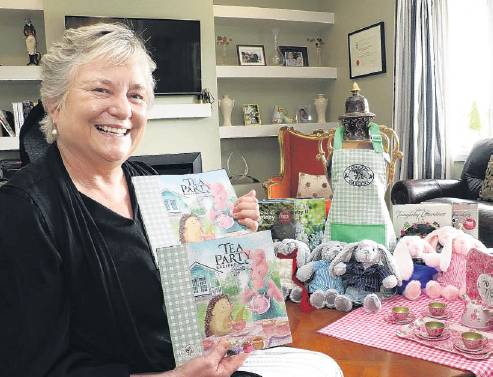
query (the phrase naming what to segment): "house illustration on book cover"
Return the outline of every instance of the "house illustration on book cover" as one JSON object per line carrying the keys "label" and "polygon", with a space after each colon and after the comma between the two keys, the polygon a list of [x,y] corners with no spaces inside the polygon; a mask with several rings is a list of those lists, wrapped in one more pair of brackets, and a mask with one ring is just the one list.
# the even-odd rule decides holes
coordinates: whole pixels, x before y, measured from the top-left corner
{"label": "house illustration on book cover", "polygon": [[[264,231],[158,249],[157,254],[175,358],[178,363],[208,351],[222,338],[226,337],[230,345],[230,353],[246,352],[291,343],[291,334],[283,296],[281,290],[278,258],[274,255],[273,244],[270,231]],[[183,323],[187,324],[188,331],[183,331]]]}
{"label": "house illustration on book cover", "polygon": [[220,170],[195,174],[134,177],[132,179],[143,218],[153,249],[165,246],[170,246],[182,243],[195,242],[221,237],[231,233],[244,232],[245,228],[234,220],[232,210],[237,197],[225,171]]}

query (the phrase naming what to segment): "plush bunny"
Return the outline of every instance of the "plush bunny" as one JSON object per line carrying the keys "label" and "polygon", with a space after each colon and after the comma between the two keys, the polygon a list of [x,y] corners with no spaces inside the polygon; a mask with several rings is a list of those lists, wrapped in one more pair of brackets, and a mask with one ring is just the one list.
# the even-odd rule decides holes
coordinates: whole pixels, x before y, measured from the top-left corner
{"label": "plush bunny", "polygon": [[[301,282],[297,281],[295,274],[298,268],[305,265],[309,261],[310,255],[310,251],[308,246],[304,242],[292,239],[283,239],[285,240],[274,242],[274,251],[276,255],[281,261],[281,287],[283,295],[285,299],[289,298],[292,301],[298,303],[302,300],[303,292],[306,288]],[[306,300],[308,303],[308,294],[306,291]]]}
{"label": "plush bunny", "polygon": [[344,311],[351,311],[353,304],[362,304],[367,311],[374,312],[380,311],[381,305],[381,300],[386,293],[383,289],[391,289],[396,287],[401,282],[392,256],[388,250],[382,245],[370,240],[364,240],[349,245],[341,254],[337,255],[331,263],[329,268],[332,275],[337,276],[341,276],[343,283],[346,287],[345,294],[335,298],[335,308]]}
{"label": "plush bunny", "polygon": [[[399,240],[393,253],[393,257],[399,273],[399,275],[403,282],[398,288],[398,292],[410,300],[415,300],[421,295],[421,287],[424,287],[438,272],[437,268],[440,266],[440,254],[436,253],[435,249],[425,240],[418,236],[404,236]],[[422,264],[414,260],[423,260]]]}
{"label": "plush bunny", "polygon": [[454,300],[464,295],[466,290],[466,266],[467,256],[473,247],[479,250],[486,251],[486,247],[479,241],[470,235],[460,230],[456,230],[456,232],[451,232],[449,229],[441,234],[434,235],[429,237],[433,243],[437,239],[442,238],[443,246],[440,256],[439,272],[435,281],[429,281],[426,285],[426,294],[431,298],[437,298],[441,296],[447,300]]}
{"label": "plush bunny", "polygon": [[342,279],[338,276],[332,276],[329,271],[329,267],[332,260],[344,250],[346,243],[335,241],[329,241],[316,247],[311,254],[308,262],[304,265],[298,268],[296,276],[301,282],[307,282],[308,288],[310,294],[310,304],[317,309],[323,308],[325,306],[331,308],[335,308],[335,300],[337,296],[344,293],[344,289]]}

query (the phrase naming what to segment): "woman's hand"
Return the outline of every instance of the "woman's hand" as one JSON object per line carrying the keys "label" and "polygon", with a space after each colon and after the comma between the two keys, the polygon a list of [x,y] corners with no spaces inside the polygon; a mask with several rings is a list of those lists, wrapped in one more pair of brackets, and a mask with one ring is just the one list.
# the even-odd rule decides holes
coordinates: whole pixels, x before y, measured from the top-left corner
{"label": "woman's hand", "polygon": [[225,356],[229,346],[227,340],[220,340],[207,355],[195,358],[188,361],[182,365],[171,371],[158,373],[131,374],[130,377],[228,377],[240,367],[248,356],[245,352],[234,356]]}
{"label": "woman's hand", "polygon": [[258,221],[260,217],[258,202],[255,190],[251,190],[248,194],[241,196],[235,203],[233,210],[233,217],[241,224],[253,231],[256,231],[258,227]]}
{"label": "woman's hand", "polygon": [[175,377],[228,377],[243,364],[248,355],[245,353],[233,356],[226,356],[226,352],[229,346],[227,341],[222,340],[214,347],[210,353],[204,356],[193,359],[178,367],[174,370],[172,376]]}

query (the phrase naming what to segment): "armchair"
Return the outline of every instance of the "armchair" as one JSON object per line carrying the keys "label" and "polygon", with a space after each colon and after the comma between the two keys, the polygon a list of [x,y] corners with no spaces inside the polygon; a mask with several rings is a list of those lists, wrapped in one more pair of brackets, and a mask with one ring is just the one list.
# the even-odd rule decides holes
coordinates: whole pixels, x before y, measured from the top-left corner
{"label": "armchair", "polygon": [[472,151],[465,162],[460,180],[423,179],[415,180],[403,180],[396,182],[391,191],[391,199],[393,204],[413,204],[425,201],[453,203],[461,203],[474,202],[478,203],[479,215],[478,229],[479,231],[479,239],[488,247],[493,247],[493,203],[479,200],[479,193],[490,156],[493,154],[493,139],[486,139],[480,141],[473,146]]}
{"label": "armchair", "polygon": [[320,130],[315,131],[310,135],[297,131],[292,127],[281,127],[278,136],[280,151],[280,175],[271,178],[263,183],[268,199],[296,197],[299,174],[301,172],[313,175],[321,175],[325,174],[323,165],[321,161],[318,157],[318,145],[320,140],[326,149],[329,135]]}

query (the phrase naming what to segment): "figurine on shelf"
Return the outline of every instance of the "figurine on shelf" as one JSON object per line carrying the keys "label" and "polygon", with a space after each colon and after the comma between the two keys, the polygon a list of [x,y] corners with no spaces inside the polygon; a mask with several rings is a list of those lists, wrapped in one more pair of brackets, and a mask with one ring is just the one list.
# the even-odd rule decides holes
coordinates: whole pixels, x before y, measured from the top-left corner
{"label": "figurine on shelf", "polygon": [[39,65],[40,60],[42,55],[37,51],[36,31],[32,22],[28,17],[25,21],[23,33],[26,38],[25,42],[29,58],[27,65]]}

